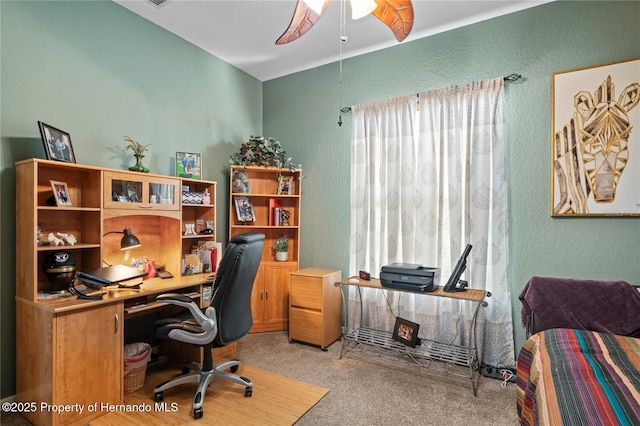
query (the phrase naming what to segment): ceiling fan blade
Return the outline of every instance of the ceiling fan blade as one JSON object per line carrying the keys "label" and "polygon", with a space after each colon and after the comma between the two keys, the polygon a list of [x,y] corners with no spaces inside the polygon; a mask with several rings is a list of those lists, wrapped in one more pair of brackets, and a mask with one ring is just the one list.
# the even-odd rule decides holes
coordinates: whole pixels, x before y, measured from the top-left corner
{"label": "ceiling fan blade", "polygon": [[[280,45],[286,44],[299,38],[310,30],[316,22],[320,19],[321,15],[315,12],[307,6],[304,0],[298,0],[296,6],[294,13],[289,26],[281,36],[276,40],[275,44]],[[331,2],[331,0],[325,0],[322,10],[323,14],[324,12]]]}
{"label": "ceiling fan blade", "polygon": [[390,28],[399,42],[403,41],[409,34],[412,29],[414,18],[414,13],[411,0],[375,0],[377,4],[377,8],[371,13],[377,18]]}

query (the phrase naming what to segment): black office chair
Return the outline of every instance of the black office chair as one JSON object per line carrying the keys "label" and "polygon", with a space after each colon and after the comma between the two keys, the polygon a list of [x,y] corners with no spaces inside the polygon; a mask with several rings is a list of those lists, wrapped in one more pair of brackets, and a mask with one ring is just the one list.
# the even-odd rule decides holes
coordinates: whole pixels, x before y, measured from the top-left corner
{"label": "black office chair", "polygon": [[186,296],[174,293],[159,295],[156,300],[184,307],[188,310],[174,318],[160,320],[156,322],[156,337],[167,338],[204,347],[203,363],[190,363],[182,369],[183,374],[159,385],[154,389],[154,402],[160,402],[164,399],[163,390],[185,383],[199,383],[193,402],[193,418],[198,419],[203,416],[202,406],[206,389],[215,378],[233,382],[245,386],[245,397],[251,396],[253,384],[249,379],[233,374],[237,371],[239,363],[236,359],[213,365],[212,349],[225,346],[240,339],[247,334],[253,323],[251,311],[251,296],[253,284],[262,255],[265,235],[256,233],[248,233],[234,236],[229,243],[220,262],[213,288],[213,297],[210,305],[203,312],[193,300]]}

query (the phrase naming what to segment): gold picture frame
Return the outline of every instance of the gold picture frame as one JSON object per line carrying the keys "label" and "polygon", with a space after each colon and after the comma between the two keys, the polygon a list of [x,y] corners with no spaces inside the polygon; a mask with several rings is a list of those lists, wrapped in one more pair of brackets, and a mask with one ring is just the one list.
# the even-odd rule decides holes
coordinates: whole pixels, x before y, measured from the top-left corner
{"label": "gold picture frame", "polygon": [[293,194],[293,177],[291,176],[281,176],[279,179],[278,190],[277,194],[280,195],[289,195]]}
{"label": "gold picture frame", "polygon": [[63,206],[72,206],[72,202],[67,183],[65,182],[50,180],[56,204],[58,207]]}
{"label": "gold picture frame", "polygon": [[636,129],[640,128],[640,57],[601,65],[554,73],[552,78],[553,92],[553,126],[551,170],[552,180],[551,215],[555,217],[580,216],[640,216],[640,194],[637,189],[640,176],[640,132]]}

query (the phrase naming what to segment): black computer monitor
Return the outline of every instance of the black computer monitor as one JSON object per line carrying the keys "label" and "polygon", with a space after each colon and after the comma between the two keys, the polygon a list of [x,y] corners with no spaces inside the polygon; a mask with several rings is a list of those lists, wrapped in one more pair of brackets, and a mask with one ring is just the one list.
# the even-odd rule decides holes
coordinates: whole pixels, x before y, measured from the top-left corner
{"label": "black computer monitor", "polygon": [[466,267],[466,260],[473,246],[468,243],[461,257],[458,260],[455,266],[449,279],[443,289],[446,292],[451,292],[466,291],[467,282],[460,282],[460,278]]}

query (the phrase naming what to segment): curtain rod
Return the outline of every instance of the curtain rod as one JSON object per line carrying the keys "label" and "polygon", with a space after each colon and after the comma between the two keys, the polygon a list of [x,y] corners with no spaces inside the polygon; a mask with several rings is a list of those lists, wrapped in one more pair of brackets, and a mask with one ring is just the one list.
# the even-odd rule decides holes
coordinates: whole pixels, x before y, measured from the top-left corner
{"label": "curtain rod", "polygon": [[[503,78],[505,82],[515,82],[522,79],[523,78],[521,74],[513,73],[503,77]],[[352,111],[351,107],[341,107],[340,112],[344,114],[349,113]]]}

